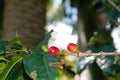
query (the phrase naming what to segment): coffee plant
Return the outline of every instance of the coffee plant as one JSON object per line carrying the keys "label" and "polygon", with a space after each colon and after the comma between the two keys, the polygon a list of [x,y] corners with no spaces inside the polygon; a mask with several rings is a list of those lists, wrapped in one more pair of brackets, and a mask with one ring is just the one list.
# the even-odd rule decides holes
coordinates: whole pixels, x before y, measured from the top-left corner
{"label": "coffee plant", "polygon": [[[26,48],[22,43],[18,36],[18,34],[16,34],[16,38],[12,39],[1,40],[0,43],[0,80],[59,80],[59,77],[62,71],[64,71],[64,66],[66,63],[64,57],[65,56],[76,56],[77,59],[77,57],[86,56],[108,56],[112,55],[113,56],[115,55],[119,56],[120,54],[116,52],[117,53],[106,53],[102,52],[98,54],[94,53],[88,54],[90,53],[85,53],[83,54],[82,52],[78,51],[78,48],[76,44],[72,43],[68,44],[67,49],[69,50],[65,52],[61,52],[60,49],[55,46],[48,47],[48,42],[51,36],[51,33],[54,31],[50,31],[45,37],[43,41],[39,43],[37,47],[35,48]],[[115,65],[115,64],[111,66],[111,70],[112,69],[111,73],[113,73],[113,68],[114,70],[114,74],[119,74],[120,72],[119,65]],[[86,62],[85,66],[87,64]]]}

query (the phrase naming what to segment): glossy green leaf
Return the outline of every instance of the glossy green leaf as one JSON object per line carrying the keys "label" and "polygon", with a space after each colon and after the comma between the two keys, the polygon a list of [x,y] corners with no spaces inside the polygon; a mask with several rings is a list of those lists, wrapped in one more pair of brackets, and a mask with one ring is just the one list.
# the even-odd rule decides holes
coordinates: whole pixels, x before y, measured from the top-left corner
{"label": "glossy green leaf", "polygon": [[22,63],[19,63],[15,65],[11,70],[6,79],[7,80],[19,80],[19,76],[21,76],[23,72],[23,68]]}
{"label": "glossy green leaf", "polygon": [[41,50],[43,49],[43,45],[46,46],[48,45],[48,42],[51,36],[51,34],[53,31],[52,29],[45,37],[43,41],[38,44],[37,48],[36,49],[40,52],[45,50]]}
{"label": "glossy green leaf", "polygon": [[20,50],[24,47],[24,46],[20,40],[19,38],[16,38],[9,40],[9,45],[11,45],[11,49]]}
{"label": "glossy green leaf", "polygon": [[23,46],[18,44],[13,44],[15,45],[12,45],[11,49],[12,47],[12,50],[22,50]]}
{"label": "glossy green leaf", "polygon": [[3,72],[7,64],[5,62],[1,62],[0,65],[0,74]]}
{"label": "glossy green leaf", "polygon": [[13,38],[15,39],[11,39],[9,42],[9,44],[17,44],[22,45],[22,42],[17,38]]}
{"label": "glossy green leaf", "polygon": [[7,50],[6,47],[8,42],[6,41],[0,41],[0,54],[4,54]]}
{"label": "glossy green leaf", "polygon": [[4,56],[0,56],[0,75],[4,70],[4,69],[9,61],[10,60],[5,59],[5,57]]}
{"label": "glossy green leaf", "polygon": [[4,56],[0,56],[0,61],[4,61],[9,62],[9,60],[7,60]]}
{"label": "glossy green leaf", "polygon": [[12,69],[8,75],[6,79],[7,80],[32,80],[25,72],[23,67],[23,63],[21,62],[22,63],[17,63]]}
{"label": "glossy green leaf", "polygon": [[6,78],[10,72],[13,67],[14,67],[16,63],[20,62],[22,59],[22,57],[18,56],[14,56],[14,58],[13,56],[10,62],[10,63],[7,64],[4,70],[0,75],[0,80],[6,80]]}
{"label": "glossy green leaf", "polygon": [[36,80],[55,80],[58,75],[58,72],[56,68],[52,66],[49,65],[51,61],[52,62],[57,62],[57,57],[55,55],[47,54],[40,54],[39,52],[35,51],[34,50],[30,56],[25,56],[23,61],[25,70],[28,75],[32,78]]}

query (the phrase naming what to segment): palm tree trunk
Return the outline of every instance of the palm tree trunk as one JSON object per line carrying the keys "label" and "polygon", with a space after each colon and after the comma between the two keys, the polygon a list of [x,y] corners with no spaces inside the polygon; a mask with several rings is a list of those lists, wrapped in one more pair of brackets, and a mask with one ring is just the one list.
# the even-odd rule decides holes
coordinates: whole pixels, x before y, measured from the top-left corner
{"label": "palm tree trunk", "polygon": [[4,13],[3,17],[4,17],[3,21],[3,25],[4,31],[3,38],[6,38],[11,37],[9,38],[15,37],[16,31],[19,34],[20,38],[24,44],[24,45],[29,47],[33,46],[33,47],[37,45],[43,38],[45,34],[44,25],[45,27],[46,21],[46,0],[5,0],[4,5],[5,5],[4,9]]}
{"label": "palm tree trunk", "polygon": [[0,0],[0,40],[2,35],[3,30],[1,29],[3,29],[2,25],[3,13],[3,7],[4,9],[3,3],[4,5],[3,0]]}

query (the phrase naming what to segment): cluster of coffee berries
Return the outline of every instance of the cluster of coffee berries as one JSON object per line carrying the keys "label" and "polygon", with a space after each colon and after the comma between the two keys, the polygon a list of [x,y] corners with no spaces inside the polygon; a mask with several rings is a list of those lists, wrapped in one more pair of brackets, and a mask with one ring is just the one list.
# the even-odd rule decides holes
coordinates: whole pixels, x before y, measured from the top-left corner
{"label": "cluster of coffee berries", "polygon": [[[56,67],[60,69],[64,69],[65,60],[60,54],[59,56],[60,50],[59,48],[55,46],[52,46],[48,48],[48,53],[51,54],[56,55],[58,58],[59,62],[52,62],[51,61],[50,66],[52,66]],[[74,53],[78,51],[78,46],[77,45],[73,43],[69,43],[67,46],[67,50],[72,53]]]}
{"label": "cluster of coffee berries", "polygon": [[[78,46],[74,43],[69,43],[67,46],[67,50],[73,53],[77,52],[78,48]],[[56,47],[56,46],[52,46],[48,48],[48,53],[56,55],[59,55],[60,51],[59,48]]]}

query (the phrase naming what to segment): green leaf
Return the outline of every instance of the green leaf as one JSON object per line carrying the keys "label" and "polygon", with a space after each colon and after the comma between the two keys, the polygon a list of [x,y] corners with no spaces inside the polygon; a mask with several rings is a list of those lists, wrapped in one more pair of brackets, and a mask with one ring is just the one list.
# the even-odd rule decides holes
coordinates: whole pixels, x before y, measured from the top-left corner
{"label": "green leaf", "polygon": [[[119,74],[120,76],[120,65],[116,64],[114,64],[109,67],[110,71],[113,75],[115,74],[118,75]],[[114,73],[114,74],[113,74],[113,73]]]}
{"label": "green leaf", "polygon": [[7,64],[5,62],[1,62],[0,65],[0,74],[3,72]]}
{"label": "green leaf", "polygon": [[29,56],[25,56],[23,61],[25,70],[28,75],[35,80],[55,80],[58,75],[58,71],[57,68],[54,67],[49,65],[51,62],[57,62],[58,60],[56,56],[55,55],[47,54],[49,53],[45,54],[41,54],[37,51],[33,51],[31,55]]}
{"label": "green leaf", "polygon": [[9,41],[9,45],[11,45],[11,49],[18,50],[22,50],[24,46],[21,41],[16,34],[17,38],[11,39]]}
{"label": "green leaf", "polygon": [[4,70],[4,69],[9,61],[10,60],[5,59],[5,57],[4,56],[0,56],[0,75]]}
{"label": "green leaf", "polygon": [[22,43],[19,39],[20,38],[16,38],[9,40],[9,45],[11,45],[11,48],[13,52],[18,53],[23,52],[24,45]]}
{"label": "green leaf", "polygon": [[15,39],[11,39],[9,42],[9,44],[16,44],[23,45],[21,41],[17,38],[13,38]]}
{"label": "green leaf", "polygon": [[5,59],[5,57],[4,56],[0,56],[0,61],[4,61],[9,62],[9,60]]}
{"label": "green leaf", "polygon": [[53,31],[52,29],[45,37],[43,41],[38,44],[37,48],[36,49],[40,52],[45,50],[41,50],[43,49],[43,45],[46,46],[48,45],[48,42],[51,36],[51,34]]}
{"label": "green leaf", "polygon": [[10,63],[7,64],[4,70],[0,75],[0,80],[6,80],[6,78],[10,72],[13,67],[14,67],[16,63],[20,62],[22,59],[22,57],[18,56],[14,56],[14,58],[13,56],[10,62]]}
{"label": "green leaf", "polygon": [[18,38],[19,40],[19,36],[17,30],[16,32],[16,38]]}
{"label": "green leaf", "polygon": [[22,50],[23,46],[18,44],[14,44],[11,48],[14,50]]}
{"label": "green leaf", "polygon": [[11,70],[6,79],[7,80],[19,80],[19,76],[21,76],[23,72],[23,68],[22,63],[19,63],[15,65]]}
{"label": "green leaf", "polygon": [[25,73],[22,61],[21,63],[17,63],[12,69],[6,79],[7,80],[33,80]]}
{"label": "green leaf", "polygon": [[0,41],[0,54],[4,54],[7,50],[6,48],[8,41]]}

